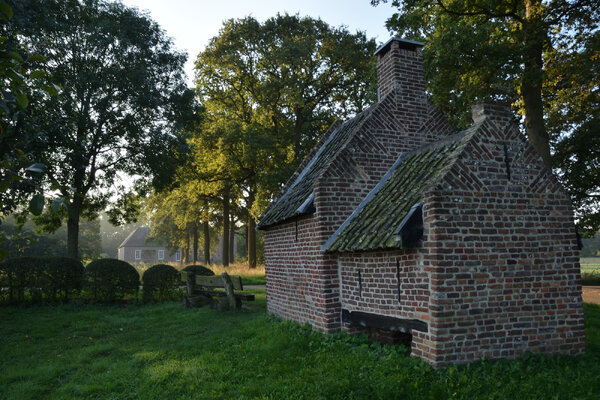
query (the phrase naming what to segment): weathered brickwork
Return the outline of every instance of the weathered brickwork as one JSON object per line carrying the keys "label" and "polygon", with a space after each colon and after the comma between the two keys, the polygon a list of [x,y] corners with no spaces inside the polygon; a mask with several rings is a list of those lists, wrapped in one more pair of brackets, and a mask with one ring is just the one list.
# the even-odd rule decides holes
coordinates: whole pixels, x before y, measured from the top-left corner
{"label": "weathered brickwork", "polygon": [[[482,359],[515,358],[527,351],[549,353],[578,354],[584,351],[584,333],[578,248],[569,197],[520,132],[506,107],[480,103],[473,108],[474,127],[462,133],[455,133],[442,115],[425,96],[420,47],[412,42],[392,41],[378,53],[378,73],[381,101],[356,119],[351,132],[345,131],[325,160],[320,160],[318,175],[311,175],[313,211],[307,214],[300,213],[264,227],[268,311],[281,318],[306,323],[323,332],[371,333],[377,339],[386,338],[380,326],[363,328],[355,323],[342,322],[342,312],[381,317],[383,321],[408,321],[418,328],[401,328],[411,335],[411,354],[437,367]],[[432,148],[454,144],[450,151],[435,153],[447,161],[419,187],[422,215],[422,237],[407,250],[394,245],[388,249],[358,252],[355,248],[326,252],[328,240],[344,230],[346,219],[357,219],[355,211],[377,194],[374,190],[402,153],[413,151],[418,155],[430,143]],[[274,203],[286,201],[286,192],[297,185],[311,165],[311,159],[319,157],[338,124],[319,143],[290,179]],[[411,161],[419,166],[419,156],[414,156]],[[431,152],[421,160],[434,160]]]}
{"label": "weathered brickwork", "polygon": [[432,362],[436,365],[468,362],[485,357],[492,359],[517,357],[528,351],[534,352],[576,354],[584,352],[584,333],[578,249],[569,197],[515,127],[501,118],[484,123],[485,136],[477,136],[465,150],[464,156],[425,199],[431,210],[426,220],[430,235],[425,245],[428,251],[423,269],[431,276],[430,331],[432,345]]}
{"label": "weathered brickwork", "polygon": [[[327,332],[334,332],[340,330],[340,298],[337,257],[319,251],[321,247],[380,180],[401,153],[434,141],[454,132],[444,117],[425,95],[424,82],[415,88],[408,79],[384,92],[380,103],[373,106],[363,124],[358,127],[349,141],[329,163],[314,186],[316,212],[309,218],[303,217],[297,221],[298,233],[296,240],[296,221],[287,222],[265,229],[265,259],[267,279],[267,299],[269,312],[281,318],[311,323],[316,329]],[[400,55],[408,55],[416,77],[424,75],[420,47],[410,51],[400,49],[392,43],[393,47],[379,58],[379,69],[386,69],[385,64],[402,62]],[[326,140],[322,139],[284,187],[284,192],[299,175]],[[408,103],[405,95],[409,93],[419,93],[420,100],[415,103],[413,94],[409,96],[412,100]]]}

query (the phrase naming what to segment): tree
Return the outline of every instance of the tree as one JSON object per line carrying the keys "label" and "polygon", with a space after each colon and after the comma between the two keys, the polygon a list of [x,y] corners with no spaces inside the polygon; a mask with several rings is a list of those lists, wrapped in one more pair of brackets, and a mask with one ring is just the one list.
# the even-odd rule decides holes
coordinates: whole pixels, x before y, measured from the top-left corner
{"label": "tree", "polygon": [[[30,221],[21,226],[13,218],[8,217],[5,224],[0,225],[0,235],[6,235],[12,238],[3,243],[0,243],[0,250],[6,250],[10,257],[35,256],[64,256],[66,248],[67,235],[66,226],[63,224],[51,234],[48,233]],[[101,254],[100,222],[98,220],[90,221],[83,219],[81,225],[81,244],[79,248],[80,258],[90,261],[98,258]]]}
{"label": "tree", "polygon": [[32,154],[38,146],[43,145],[43,135],[32,122],[30,115],[30,103],[34,103],[38,97],[57,94],[58,88],[48,82],[47,75],[44,69],[44,59],[38,54],[31,54],[19,39],[11,22],[14,14],[12,8],[5,2],[0,2],[0,80],[2,84],[0,100],[0,219],[14,211],[26,200],[30,199],[30,210],[36,214],[40,213],[44,203],[40,188],[40,184],[45,166],[32,160]]}
{"label": "tree", "polygon": [[[546,165],[559,167],[564,184],[569,188],[578,208],[579,227],[589,232],[597,231],[600,226],[598,199],[600,188],[597,179],[590,182],[577,179],[568,172],[574,160],[582,165],[599,163],[598,154],[571,153],[560,150],[572,148],[568,142],[583,137],[578,131],[593,133],[591,120],[597,120],[600,110],[598,106],[598,91],[600,76],[597,72],[598,30],[600,19],[600,8],[595,0],[477,0],[468,2],[457,0],[392,0],[392,4],[400,10],[386,22],[388,29],[406,37],[425,41],[424,58],[428,87],[437,106],[461,128],[468,122],[468,107],[477,99],[493,99],[512,104],[524,118],[525,130],[529,141],[542,157]],[[581,198],[588,197],[593,196],[592,205]],[[550,150],[553,146],[558,150],[553,157]],[[371,0],[374,5],[387,0]],[[572,138],[565,144],[559,144],[568,137]]]}
{"label": "tree", "polygon": [[76,258],[79,234],[79,222],[81,214],[93,219],[107,204],[110,196],[109,190],[117,183],[118,174],[124,172],[132,175],[151,176],[159,154],[172,148],[176,140],[174,134],[181,129],[181,121],[189,108],[191,97],[185,86],[183,68],[186,56],[174,51],[171,41],[154,21],[146,15],[117,3],[100,0],[25,0],[14,3],[16,21],[26,44],[46,58],[48,71],[63,90],[58,100],[41,102],[35,112],[37,123],[47,134],[46,150],[40,154],[47,167],[47,175],[52,188],[58,191],[67,204],[68,256]]}
{"label": "tree", "polygon": [[201,165],[201,180],[208,182],[221,181],[220,195],[223,200],[223,234],[228,237],[228,210],[238,197],[244,204],[244,215],[248,228],[248,250],[250,267],[256,264],[255,239],[255,219],[323,133],[337,117],[343,118],[360,111],[376,97],[373,53],[376,45],[361,32],[353,34],[344,28],[334,28],[319,19],[279,14],[261,24],[252,17],[225,22],[217,37],[212,39],[196,60],[196,86],[206,108],[207,116],[201,130],[193,140],[199,158],[205,160]]}

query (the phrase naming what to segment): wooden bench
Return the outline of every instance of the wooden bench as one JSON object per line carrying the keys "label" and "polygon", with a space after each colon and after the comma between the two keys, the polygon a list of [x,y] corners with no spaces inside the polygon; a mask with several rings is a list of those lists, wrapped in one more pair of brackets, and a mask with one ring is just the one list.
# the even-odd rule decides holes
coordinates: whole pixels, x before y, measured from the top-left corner
{"label": "wooden bench", "polygon": [[193,272],[184,272],[181,279],[186,282],[187,294],[182,301],[185,308],[194,307],[198,307],[209,304],[214,308],[219,310],[238,309],[241,307],[241,301],[254,301],[256,297],[252,294],[236,292],[236,291],[243,291],[243,287],[241,277],[236,275],[229,275],[225,272],[219,276],[201,276],[197,275]]}

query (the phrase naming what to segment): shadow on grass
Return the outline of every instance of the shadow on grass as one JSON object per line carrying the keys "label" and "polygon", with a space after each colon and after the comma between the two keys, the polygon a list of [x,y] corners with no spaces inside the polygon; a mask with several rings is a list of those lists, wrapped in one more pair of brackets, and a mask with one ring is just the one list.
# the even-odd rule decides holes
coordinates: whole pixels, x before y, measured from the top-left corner
{"label": "shadow on grass", "polygon": [[436,371],[424,363],[409,357],[407,348],[368,344],[365,338],[353,338],[343,334],[324,335],[290,322],[282,322],[265,314],[265,291],[255,291],[259,308],[221,313],[207,308],[183,310],[177,302],[123,307],[66,305],[0,309],[0,398],[20,399],[33,398],[117,398],[121,399],[226,398],[413,398],[417,399],[476,398],[597,398],[600,391],[600,306],[585,304],[587,345],[587,354],[579,357],[528,355],[521,360],[478,363]]}

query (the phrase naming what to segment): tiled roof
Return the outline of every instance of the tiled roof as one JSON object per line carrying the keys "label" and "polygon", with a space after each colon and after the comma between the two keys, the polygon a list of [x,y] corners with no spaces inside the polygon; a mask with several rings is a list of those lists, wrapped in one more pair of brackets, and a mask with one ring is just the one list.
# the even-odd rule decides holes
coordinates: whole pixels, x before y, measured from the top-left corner
{"label": "tiled roof", "polygon": [[336,252],[373,250],[395,248],[403,248],[399,236],[399,231],[410,215],[423,200],[422,196],[425,190],[441,172],[445,166],[451,165],[476,130],[477,124],[470,129],[440,141],[401,155],[394,165],[348,219],[341,226],[323,247],[323,251],[336,251]]}
{"label": "tiled roof", "polygon": [[260,218],[260,222],[257,228],[264,228],[284,221],[298,215],[310,213],[312,208],[311,199],[313,195],[313,187],[317,178],[327,165],[351,138],[355,132],[367,118],[371,112],[372,107],[358,114],[353,118],[344,123],[332,132],[295,180],[271,205],[263,214]]}
{"label": "tiled roof", "polygon": [[139,227],[129,234],[125,240],[120,244],[119,248],[124,247],[143,247],[141,246],[152,247],[157,246],[157,244],[151,241],[146,241],[146,237],[150,234],[150,228],[146,227]]}

